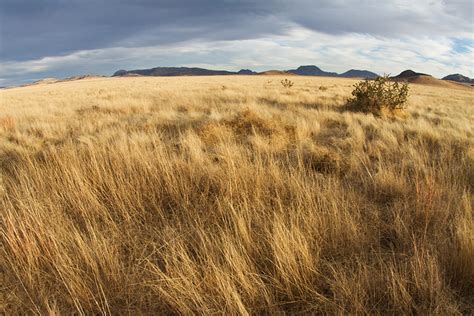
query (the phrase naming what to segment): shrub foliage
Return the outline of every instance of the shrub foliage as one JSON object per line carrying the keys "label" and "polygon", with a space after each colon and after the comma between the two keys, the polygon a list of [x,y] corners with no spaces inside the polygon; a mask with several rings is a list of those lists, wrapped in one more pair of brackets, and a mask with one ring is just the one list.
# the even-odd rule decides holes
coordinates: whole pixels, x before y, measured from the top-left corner
{"label": "shrub foliage", "polygon": [[397,110],[401,110],[405,108],[408,97],[409,91],[408,83],[404,82],[390,82],[388,75],[371,80],[367,79],[356,84],[352,94],[353,97],[348,100],[349,108],[354,111],[369,112],[377,115],[386,112],[393,112]]}

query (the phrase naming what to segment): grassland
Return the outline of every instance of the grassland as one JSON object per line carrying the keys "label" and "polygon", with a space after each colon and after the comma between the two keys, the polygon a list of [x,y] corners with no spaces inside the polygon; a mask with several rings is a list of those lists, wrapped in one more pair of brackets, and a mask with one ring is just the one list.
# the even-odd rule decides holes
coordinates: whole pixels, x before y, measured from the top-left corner
{"label": "grassland", "polygon": [[469,314],[474,312],[474,232],[473,209],[474,166],[474,90],[412,85],[407,117],[382,118],[344,111],[344,104],[356,80],[291,77],[295,84],[290,90],[282,87],[278,76],[135,78],[105,78],[41,85],[0,91],[0,314],[32,313],[43,314],[244,314],[307,313]]}

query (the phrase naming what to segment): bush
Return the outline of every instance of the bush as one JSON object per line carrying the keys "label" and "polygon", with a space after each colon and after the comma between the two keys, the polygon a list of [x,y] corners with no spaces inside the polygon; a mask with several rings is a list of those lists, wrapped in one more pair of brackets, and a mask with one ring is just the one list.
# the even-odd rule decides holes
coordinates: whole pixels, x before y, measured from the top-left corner
{"label": "bush", "polygon": [[354,86],[355,88],[352,92],[353,98],[348,99],[348,105],[351,110],[363,112],[369,112],[378,115],[388,112],[393,113],[397,111],[405,109],[409,90],[408,83],[404,82],[390,82],[388,76],[380,77],[373,80],[366,79],[366,80],[358,83]]}
{"label": "bush", "polygon": [[294,84],[295,83],[290,80],[286,79],[285,79],[281,81],[281,83],[283,86],[283,87],[287,88],[291,88]]}

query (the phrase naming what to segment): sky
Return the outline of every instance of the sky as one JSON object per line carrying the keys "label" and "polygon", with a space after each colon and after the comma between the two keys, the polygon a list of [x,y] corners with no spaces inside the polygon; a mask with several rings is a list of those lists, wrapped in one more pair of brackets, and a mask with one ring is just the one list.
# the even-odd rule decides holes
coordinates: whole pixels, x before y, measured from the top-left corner
{"label": "sky", "polygon": [[208,0],[0,0],[0,86],[20,84],[48,77],[60,78],[84,74],[110,75],[118,69],[138,69],[162,66],[188,66],[224,70],[236,70],[247,68],[258,71],[273,69],[293,69],[301,65],[316,65],[327,71],[343,72],[350,69],[366,69],[381,74],[398,74],[406,68],[440,77],[456,72],[474,78],[474,0],[264,0],[260,1]]}

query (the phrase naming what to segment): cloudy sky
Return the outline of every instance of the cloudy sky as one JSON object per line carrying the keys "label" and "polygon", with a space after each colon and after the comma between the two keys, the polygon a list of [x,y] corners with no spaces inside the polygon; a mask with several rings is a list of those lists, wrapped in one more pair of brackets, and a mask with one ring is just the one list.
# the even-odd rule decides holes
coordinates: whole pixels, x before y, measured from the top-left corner
{"label": "cloudy sky", "polygon": [[260,1],[208,0],[0,0],[0,85],[18,84],[46,77],[63,77],[81,74],[110,74],[119,69],[151,68],[158,66],[192,66],[231,70],[250,68],[254,70],[288,69],[303,65],[313,64],[329,71],[343,72],[351,68],[366,69],[379,73],[396,73],[409,68],[441,77],[453,73],[460,73],[474,78],[474,0],[264,0]]}

